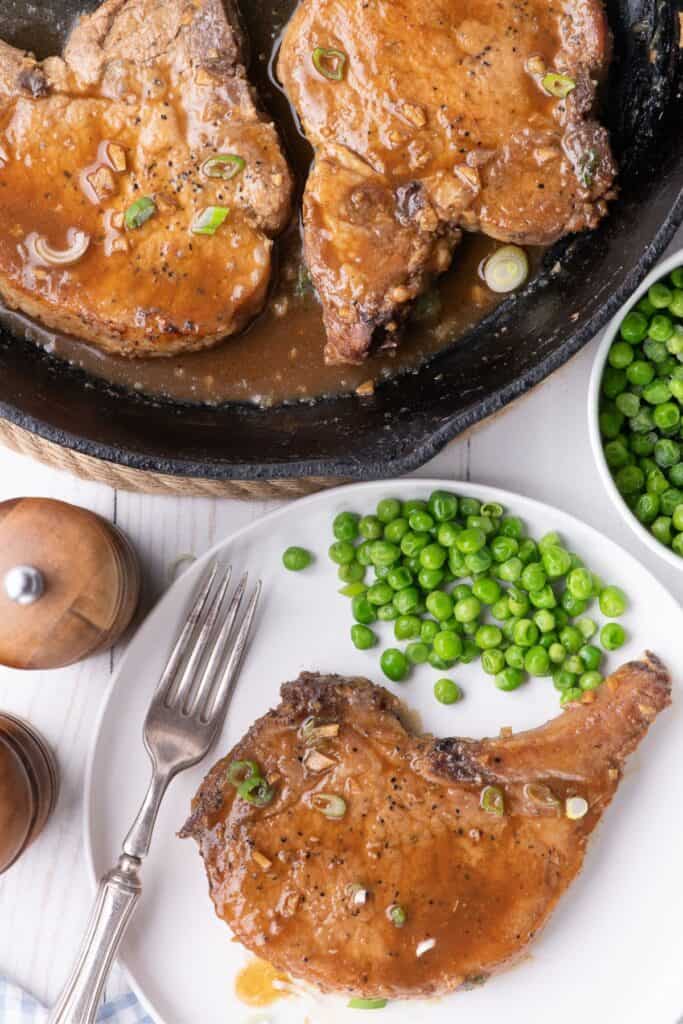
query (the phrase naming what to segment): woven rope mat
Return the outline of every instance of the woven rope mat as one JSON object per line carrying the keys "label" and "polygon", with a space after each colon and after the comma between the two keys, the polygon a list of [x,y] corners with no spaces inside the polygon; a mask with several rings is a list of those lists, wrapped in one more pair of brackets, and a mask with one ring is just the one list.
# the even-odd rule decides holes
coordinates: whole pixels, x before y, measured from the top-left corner
{"label": "woven rope mat", "polygon": [[224,481],[180,477],[143,471],[121,466],[78,453],[41,438],[0,418],[0,444],[51,467],[68,472],[83,479],[105,484],[119,490],[145,493],[250,500],[279,500],[298,497],[336,486],[344,481],[337,478],[314,478],[247,481],[228,480]]}

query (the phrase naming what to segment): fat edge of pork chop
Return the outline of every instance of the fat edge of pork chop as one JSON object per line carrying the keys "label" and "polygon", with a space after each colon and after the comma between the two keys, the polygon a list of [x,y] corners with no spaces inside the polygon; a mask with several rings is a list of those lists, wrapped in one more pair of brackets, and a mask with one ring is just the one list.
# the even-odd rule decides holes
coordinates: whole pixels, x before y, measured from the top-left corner
{"label": "fat edge of pork chop", "polygon": [[[6,303],[55,328],[124,356],[156,356],[207,348],[242,328],[263,308],[270,279],[272,238],[282,230],[291,216],[292,181],[274,125],[261,113],[246,75],[244,46],[236,6],[229,0],[108,0],[76,23],[62,57],[38,61],[0,42],[0,292]],[[208,224],[214,234],[194,232],[210,207],[229,211],[222,225]],[[138,226],[125,224],[125,211],[141,198],[147,204]],[[86,239],[86,249],[80,256],[77,242]]]}
{"label": "fat edge of pork chop", "polygon": [[[395,347],[413,300],[449,265],[462,228],[520,244],[550,244],[567,233],[595,227],[604,214],[615,172],[606,131],[593,119],[596,88],[609,62],[611,42],[601,0],[536,0],[523,6],[508,0],[439,0],[426,5],[416,0],[302,0],[286,30],[277,71],[316,152],[304,197],[305,254],[322,305],[327,335],[327,361],[361,363],[373,346]],[[567,96],[552,95],[543,83],[549,73],[548,83]]]}
{"label": "fat edge of pork chop", "polygon": [[[208,773],[193,802],[192,814],[180,835],[196,838],[204,862],[215,909],[245,946],[277,967],[324,990],[390,998],[446,993],[487,977],[515,962],[538,933],[582,865],[587,841],[617,789],[625,762],[660,711],[670,704],[670,677],[660,662],[649,653],[645,660],[626,664],[607,680],[592,703],[576,703],[539,729],[494,739],[441,739],[413,734],[394,695],[366,680],[305,673],[281,688],[282,704],[257,721],[238,745]],[[236,796],[225,772],[234,760],[256,760],[276,792],[272,802],[261,809]],[[347,805],[342,819],[330,821],[319,808],[322,794],[341,796]],[[572,821],[565,812],[566,801],[576,796],[589,806],[584,816]],[[502,813],[488,813],[481,804],[484,790],[502,799]],[[405,925],[396,928],[388,913],[397,904],[405,911]]]}

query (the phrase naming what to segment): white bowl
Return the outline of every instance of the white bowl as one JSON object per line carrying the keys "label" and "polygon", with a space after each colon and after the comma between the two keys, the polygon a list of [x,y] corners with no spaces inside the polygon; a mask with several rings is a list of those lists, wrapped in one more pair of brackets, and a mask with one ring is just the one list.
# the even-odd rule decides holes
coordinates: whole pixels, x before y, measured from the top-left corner
{"label": "white bowl", "polygon": [[599,427],[599,404],[601,380],[611,345],[618,333],[623,318],[647,292],[650,286],[678,267],[683,266],[683,249],[680,249],[656,266],[647,276],[638,288],[610,322],[606,328],[595,358],[588,389],[588,423],[590,440],[596,464],[603,483],[614,505],[626,523],[647,547],[675,568],[683,571],[683,558],[660,542],[641,524],[625,502],[616,487],[605,459]]}

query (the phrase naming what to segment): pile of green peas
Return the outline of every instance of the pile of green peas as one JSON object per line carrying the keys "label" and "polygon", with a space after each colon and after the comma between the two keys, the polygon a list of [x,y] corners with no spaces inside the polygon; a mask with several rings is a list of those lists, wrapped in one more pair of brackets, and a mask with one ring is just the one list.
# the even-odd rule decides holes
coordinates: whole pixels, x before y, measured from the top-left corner
{"label": "pile of green peas", "polygon": [[663,544],[683,557],[683,267],[679,267],[663,280],[652,285],[648,292],[624,318],[620,327],[620,336],[611,346],[602,380],[599,422],[605,457],[618,490],[640,523]]}
{"label": "pile of green peas", "polygon": [[[506,515],[502,505],[435,490],[427,501],[384,498],[373,513],[361,516],[346,510],[335,517],[329,557],[337,565],[342,594],[350,599],[354,624],[351,628],[351,641],[360,650],[372,649],[380,641],[373,627],[377,622],[392,622],[395,639],[406,646],[385,648],[379,661],[384,674],[395,683],[405,679],[413,666],[427,664],[439,672],[480,659],[484,670],[502,691],[516,690],[528,677],[551,677],[563,704],[578,699],[601,684],[603,651],[595,642],[599,626],[585,613],[596,599],[605,618],[617,618],[626,610],[626,597],[618,587],[607,586],[564,546],[558,534],[550,532],[537,541],[528,536],[520,518]],[[625,630],[617,623],[605,623],[598,636],[603,650],[617,650],[626,640]],[[446,705],[457,702],[463,694],[455,681],[442,676],[434,685],[435,698]]]}

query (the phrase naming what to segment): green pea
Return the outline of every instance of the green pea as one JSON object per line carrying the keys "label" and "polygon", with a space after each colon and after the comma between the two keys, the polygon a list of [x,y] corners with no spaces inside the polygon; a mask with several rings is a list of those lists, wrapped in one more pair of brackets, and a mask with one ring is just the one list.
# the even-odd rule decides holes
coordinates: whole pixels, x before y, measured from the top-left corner
{"label": "green pea", "polygon": [[501,631],[497,626],[485,624],[479,627],[474,638],[478,647],[483,650],[499,647],[504,639]]}
{"label": "green pea", "polygon": [[596,646],[589,644],[585,644],[580,647],[578,654],[584,666],[585,670],[592,671],[599,668],[602,658],[602,652]]}
{"label": "green pea", "polygon": [[561,643],[570,654],[576,654],[584,644],[584,639],[580,630],[575,626],[567,625],[560,631],[559,638]]}
{"label": "green pea", "polygon": [[524,538],[519,544],[518,552],[517,553],[524,566],[539,560],[539,552],[536,544],[531,538]]}
{"label": "green pea", "polygon": [[607,366],[604,371],[602,381],[602,391],[605,397],[612,399],[625,390],[627,385],[627,371]]}
{"label": "green pea", "polygon": [[648,493],[660,496],[668,489],[668,482],[663,472],[658,467],[647,474],[646,485]]}
{"label": "green pea", "polygon": [[557,598],[551,586],[547,583],[544,587],[537,591],[529,593],[529,601],[536,609],[554,609],[557,605]]}
{"label": "green pea", "polygon": [[424,568],[433,570],[442,568],[446,561],[448,556],[447,549],[436,543],[432,543],[423,548],[419,554],[420,563]]}
{"label": "green pea", "polygon": [[378,606],[390,603],[393,599],[395,593],[391,586],[386,582],[380,581],[371,586],[367,591],[366,597],[370,604]]}
{"label": "green pea", "polygon": [[366,650],[374,646],[377,641],[377,637],[375,633],[365,625],[355,624],[351,628],[351,638],[355,647],[360,650]]}
{"label": "green pea", "polygon": [[414,510],[408,517],[410,529],[416,533],[424,533],[430,531],[434,525],[434,520],[428,512],[419,510]]}
{"label": "green pea", "polygon": [[501,521],[499,533],[503,536],[514,539],[519,541],[524,536],[524,526],[520,517],[508,516]]}
{"label": "green pea", "polygon": [[433,617],[439,621],[444,621],[450,618],[453,614],[453,602],[450,596],[444,592],[439,590],[435,590],[428,594],[426,600],[426,605],[427,609]]}
{"label": "green pea", "polygon": [[671,546],[672,542],[671,521],[670,517],[658,516],[650,526],[650,530],[656,539],[667,546]]}
{"label": "green pea", "polygon": [[631,311],[625,317],[620,326],[620,334],[623,339],[631,344],[637,344],[645,338],[647,332],[648,322],[647,318],[642,313],[635,311]]}
{"label": "green pea", "polygon": [[678,555],[683,557],[683,533],[677,533],[673,539],[671,545],[672,550]]}
{"label": "green pea", "polygon": [[522,618],[516,624],[514,628],[513,635],[514,642],[517,646],[524,647],[531,647],[537,644],[539,636],[539,630],[536,624],[530,619]]}
{"label": "green pea", "polygon": [[569,590],[565,590],[561,596],[561,605],[564,610],[569,616],[574,617],[581,616],[587,610],[588,604],[588,600],[576,598]]}
{"label": "green pea", "polygon": [[676,505],[673,511],[672,518],[672,524],[675,530],[679,532],[683,531],[683,498],[682,502]]}
{"label": "green pea", "polygon": [[463,643],[461,637],[455,632],[443,630],[437,633],[433,641],[433,649],[438,656],[445,660],[455,661],[459,658],[462,651]]}
{"label": "green pea", "polygon": [[408,522],[405,518],[399,517],[387,523],[384,529],[384,539],[392,543],[400,545],[403,538],[409,531],[409,527]]}
{"label": "green pea", "polygon": [[535,645],[527,650],[524,662],[524,667],[530,676],[541,677],[549,674],[550,670],[550,659],[547,651],[541,645]]}
{"label": "green pea", "polygon": [[472,596],[473,592],[472,588],[466,584],[458,584],[453,588],[452,595],[453,601],[456,602]]}
{"label": "green pea", "polygon": [[555,615],[550,611],[546,609],[541,609],[534,614],[533,619],[541,633],[547,633],[555,629],[556,622]]}
{"label": "green pea", "polygon": [[282,558],[284,567],[290,571],[298,572],[306,568],[311,564],[313,557],[309,551],[301,547],[295,546],[291,546],[284,551]]}
{"label": "green pea", "polygon": [[336,541],[330,547],[328,552],[330,559],[339,565],[350,564],[356,557],[356,550],[353,544],[347,541]]}
{"label": "green pea", "polygon": [[592,575],[589,570],[582,568],[578,568],[571,571],[567,578],[567,587],[570,593],[576,598],[580,600],[584,600],[588,599],[592,596],[593,582]]}
{"label": "green pea", "polygon": [[427,502],[421,499],[415,499],[411,500],[408,500],[403,503],[402,510],[402,515],[409,519],[411,513],[415,511],[427,511],[428,507]]}
{"label": "green pea", "polygon": [[455,579],[465,574],[466,570],[465,557],[458,549],[456,545],[449,548],[449,559],[448,563],[449,569],[454,575]]}
{"label": "green pea", "polygon": [[475,597],[484,605],[494,605],[499,599],[502,593],[500,585],[494,580],[488,577],[483,577],[474,581],[472,587],[472,591]]}
{"label": "green pea", "polygon": [[683,267],[681,267],[673,270],[670,275],[671,280],[675,288],[683,288]]}
{"label": "green pea", "polygon": [[[512,614],[507,597],[502,597],[494,603],[491,608],[491,613],[494,618],[499,621],[504,621],[510,618]],[[482,600],[480,596],[478,600]],[[487,602],[482,601],[483,604]]]}
{"label": "green pea", "polygon": [[582,691],[588,691],[597,689],[603,681],[603,676],[597,671],[586,671],[579,676],[579,686]]}
{"label": "green pea", "polygon": [[491,539],[490,548],[494,561],[502,564],[517,554],[520,546],[518,541],[513,537],[503,535],[499,535]]}
{"label": "green pea", "polygon": [[434,694],[436,698],[440,703],[448,705],[458,702],[462,696],[462,692],[456,683],[450,679],[446,678],[440,678],[434,685]]}
{"label": "green pea", "polygon": [[560,702],[563,706],[569,703],[580,702],[583,692],[579,686],[575,686],[563,691],[560,698]]}
{"label": "green pea", "polygon": [[668,401],[671,397],[671,392],[668,383],[664,380],[657,379],[643,389],[642,395],[643,399],[651,405],[659,405]]}
{"label": "green pea", "polygon": [[619,649],[626,642],[626,635],[625,631],[621,625],[617,623],[609,623],[602,627],[600,635],[600,639],[603,646],[606,650],[611,651]]}
{"label": "green pea", "polygon": [[643,387],[650,383],[655,377],[655,371],[653,366],[648,362],[644,360],[636,360],[628,366],[626,373],[626,378],[631,385],[638,387]]}
{"label": "green pea", "polygon": [[623,591],[619,588],[615,586],[607,586],[601,592],[599,598],[599,604],[602,614],[610,618],[615,618],[621,616],[626,609],[626,597]]}
{"label": "green pea", "polygon": [[620,369],[627,367],[632,362],[634,357],[632,346],[624,341],[618,341],[613,343],[609,351],[608,358],[609,364],[614,367]]}
{"label": "green pea", "polygon": [[460,512],[462,516],[466,517],[470,515],[479,515],[481,510],[481,502],[477,499],[466,497],[460,498]]}
{"label": "green pea", "polygon": [[351,607],[353,616],[360,624],[368,625],[375,621],[376,617],[376,613],[374,608],[364,595],[357,595],[352,598]]}
{"label": "green pea", "polygon": [[470,575],[475,576],[488,571],[493,563],[492,557],[486,546],[479,551],[465,555],[465,562],[467,570]]}
{"label": "green pea", "polygon": [[653,417],[656,426],[662,431],[669,430],[677,427],[681,420],[681,415],[679,407],[672,402],[666,402],[654,408]]}
{"label": "green pea", "polygon": [[384,540],[377,540],[372,543],[370,554],[372,562],[375,566],[390,566],[399,560],[401,552],[398,546]]}
{"label": "green pea", "polygon": [[381,522],[376,516],[368,515],[361,518],[358,524],[358,530],[361,536],[367,540],[377,540],[383,535],[383,527]]}
{"label": "green pea", "polygon": [[381,621],[393,621],[397,619],[399,614],[393,602],[377,607],[377,618]]}
{"label": "green pea", "polygon": [[672,517],[673,524],[676,529],[678,528],[673,520],[675,511],[678,506],[683,500],[683,491],[677,488],[669,488],[661,494],[660,506],[662,515]]}
{"label": "green pea", "polygon": [[603,437],[609,439],[617,438],[622,428],[624,421],[623,415],[615,408],[611,409],[605,408],[599,413],[599,420],[600,430]]}
{"label": "green pea", "polygon": [[552,676],[555,688],[561,691],[565,692],[569,689],[576,687],[578,683],[578,679],[576,675],[563,668],[560,668]]}
{"label": "green pea", "polygon": [[408,557],[413,557],[419,555],[419,553],[431,540],[431,535],[428,533],[416,533],[409,530],[402,538],[400,544],[401,552]]}
{"label": "green pea", "polygon": [[668,476],[670,483],[677,488],[683,488],[683,462],[679,462],[669,469]]}
{"label": "green pea", "polygon": [[[473,622],[477,620],[481,612],[481,602],[473,596],[457,601],[453,609],[453,613],[457,621],[464,623]],[[437,618],[449,616],[439,616],[430,608],[431,613]]]}
{"label": "green pea", "polygon": [[413,581],[412,573],[404,566],[392,566],[386,578],[388,584],[395,590],[400,590],[411,585]]}
{"label": "green pea", "polygon": [[340,541],[349,541],[353,540],[358,536],[359,530],[358,522],[359,518],[356,514],[349,512],[341,512],[335,518],[333,522],[333,532],[336,539]]}
{"label": "green pea", "polygon": [[649,432],[631,435],[629,443],[631,451],[634,455],[641,457],[647,457],[653,454],[658,435],[654,430]]}
{"label": "green pea", "polygon": [[382,523],[387,524],[399,518],[401,514],[401,503],[397,499],[391,498],[379,500],[376,510],[376,518]]}
{"label": "green pea", "polygon": [[672,293],[670,289],[661,282],[657,282],[648,289],[648,298],[655,309],[667,308],[670,304],[672,299]]}
{"label": "green pea", "polygon": [[481,651],[481,663],[482,669],[486,674],[495,676],[505,668],[505,655],[502,650],[496,648],[492,648]]}
{"label": "green pea", "polygon": [[592,638],[597,631],[597,624],[591,618],[585,617],[577,620],[575,624],[576,628],[578,628],[584,640],[588,640]]}
{"label": "green pea", "polygon": [[462,664],[468,664],[475,660],[479,655],[479,650],[473,640],[469,637],[465,637],[463,643],[463,650],[459,659]]}
{"label": "green pea", "polygon": [[444,491],[435,491],[430,496],[428,503],[428,507],[432,516],[437,522],[442,523],[456,518],[458,511],[458,500],[456,496]]}
{"label": "green pea", "polygon": [[563,645],[557,641],[551,644],[548,650],[548,655],[551,662],[556,665],[563,664],[566,656],[566,651]]}
{"label": "green pea", "polygon": [[451,549],[455,544],[460,531],[457,525],[451,522],[444,522],[439,524],[437,531],[437,541],[441,546]]}
{"label": "green pea", "polygon": [[409,664],[405,655],[399,650],[395,648],[388,648],[383,653],[380,660],[380,664],[383,672],[390,680],[397,682],[404,680],[408,672]]}
{"label": "green pea", "polygon": [[408,614],[415,611],[418,607],[420,602],[420,594],[416,587],[409,586],[395,592],[393,602],[399,614]]}
{"label": "green pea", "polygon": [[521,685],[524,680],[524,675],[523,671],[512,667],[507,667],[500,672],[495,678],[495,684],[498,689],[508,692],[517,689]]}
{"label": "green pea", "polygon": [[571,673],[578,676],[585,670],[582,660],[578,654],[572,654],[565,659],[564,668]]}
{"label": "green pea", "polygon": [[361,581],[353,581],[340,588],[339,593],[344,596],[351,598],[360,595],[364,595],[367,591],[367,586]]}
{"label": "green pea", "polygon": [[427,619],[422,622],[420,635],[421,639],[424,643],[431,644],[440,630],[440,624],[430,619]]}
{"label": "green pea", "polygon": [[363,581],[366,571],[365,567],[358,562],[354,560],[355,561],[339,566],[337,573],[338,577],[342,582],[349,583]]}
{"label": "green pea", "polygon": [[358,546],[355,552],[357,560],[362,566],[366,567],[372,564],[370,554],[372,543],[373,542],[365,541]]}
{"label": "green pea", "polygon": [[423,664],[427,662],[430,651],[429,647],[425,642],[418,641],[407,644],[405,655],[412,664]]}
{"label": "green pea", "polygon": [[524,568],[520,558],[515,556],[507,560],[499,565],[498,574],[503,581],[510,582],[517,582],[520,578]]}
{"label": "green pea", "polygon": [[419,616],[415,615],[401,615],[395,620],[394,627],[394,635],[397,640],[404,640],[416,638],[420,635],[421,623]]}
{"label": "green pea", "polygon": [[530,595],[519,588],[515,586],[511,586],[507,592],[509,608],[512,615],[519,618],[527,614],[530,607]]}
{"label": "green pea", "polygon": [[568,551],[558,545],[550,545],[542,549],[542,561],[547,574],[550,579],[557,579],[565,575],[569,572],[571,565],[571,558]]}
{"label": "green pea", "polygon": [[664,362],[668,357],[668,351],[663,340],[655,339],[648,337],[643,344],[643,352],[650,361],[656,364]]}
{"label": "green pea", "polygon": [[486,545],[486,534],[479,528],[464,529],[460,532],[456,540],[456,546],[465,555],[479,551]]}
{"label": "green pea", "polygon": [[523,648],[515,644],[511,644],[504,652],[504,657],[508,666],[518,669],[522,669],[524,665],[525,652]]}
{"label": "green pea", "polygon": [[520,579],[520,584],[525,590],[533,592],[542,589],[548,579],[543,565],[539,562],[533,562],[526,565],[523,569]]}
{"label": "green pea", "polygon": [[645,483],[645,477],[643,472],[638,466],[632,465],[622,467],[615,475],[614,480],[617,488],[622,495],[636,494],[641,491]]}
{"label": "green pea", "polygon": [[444,572],[440,569],[430,569],[422,568],[418,575],[418,582],[421,588],[426,592],[436,589],[444,582]]}
{"label": "green pea", "polygon": [[619,395],[615,400],[615,405],[618,411],[627,418],[631,418],[637,414],[640,408],[640,397],[634,393],[626,391]]}
{"label": "green pea", "polygon": [[656,342],[661,343],[665,342],[673,335],[673,322],[668,316],[662,315],[655,315],[650,322],[648,330],[649,339]]}

